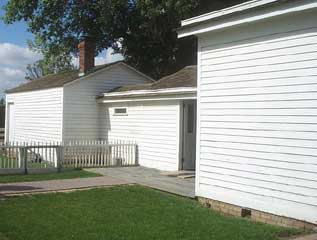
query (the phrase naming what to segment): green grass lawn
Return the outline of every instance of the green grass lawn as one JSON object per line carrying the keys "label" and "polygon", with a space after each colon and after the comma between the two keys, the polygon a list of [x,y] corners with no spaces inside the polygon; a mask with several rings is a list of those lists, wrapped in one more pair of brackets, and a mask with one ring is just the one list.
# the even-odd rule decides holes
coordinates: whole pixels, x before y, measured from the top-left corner
{"label": "green grass lawn", "polygon": [[61,240],[75,239],[80,240],[97,240],[102,239],[117,240],[121,239],[146,240],[160,239],[165,240],[176,239],[185,240],[190,239],[205,240],[269,240],[278,239],[278,236],[286,236],[300,232],[295,230],[254,223],[244,219],[225,217],[199,205],[196,201],[138,186],[125,186],[64,193],[34,195],[0,200],[0,238],[8,240],[44,240],[56,239]]}
{"label": "green grass lawn", "polygon": [[95,173],[89,172],[82,170],[68,170],[70,171],[65,171],[58,173],[48,173],[38,174],[18,175],[0,175],[0,183],[7,183],[22,182],[41,181],[46,180],[67,179],[80,178],[97,177],[102,175],[100,175]]}

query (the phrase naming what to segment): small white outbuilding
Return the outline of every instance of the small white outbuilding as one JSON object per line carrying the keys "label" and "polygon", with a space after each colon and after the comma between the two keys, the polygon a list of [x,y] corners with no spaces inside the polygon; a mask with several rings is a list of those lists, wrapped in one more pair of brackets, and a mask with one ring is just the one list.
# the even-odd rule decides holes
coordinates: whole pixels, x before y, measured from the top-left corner
{"label": "small white outbuilding", "polygon": [[189,66],[176,73],[155,82],[150,78],[125,63],[120,62],[94,67],[94,44],[85,42],[80,44],[80,71],[72,71],[43,77],[8,91],[6,97],[7,110],[6,119],[6,141],[15,142],[65,142],[73,140],[115,140],[136,142],[138,149],[137,155],[138,163],[142,166],[170,171],[191,170],[195,169],[196,107],[196,93],[197,71],[196,66]]}
{"label": "small white outbuilding", "polygon": [[101,105],[97,104],[96,97],[102,93],[111,89],[124,85],[139,84],[152,82],[153,80],[130,66],[122,62],[118,62],[90,68],[85,74],[79,74],[79,71],[74,71],[50,75],[44,77],[13,89],[7,91],[6,100],[6,130],[5,137],[6,141],[17,142],[49,142],[53,141],[60,142],[70,140],[93,140],[104,139],[101,129],[102,127],[101,122],[107,117]]}
{"label": "small white outbuilding", "polygon": [[198,39],[197,135],[196,196],[219,201],[242,207],[317,224],[317,49],[317,0],[254,0],[243,4],[183,21],[179,33],[179,37],[196,35]]}
{"label": "small white outbuilding", "polygon": [[106,114],[106,118],[101,119],[105,125],[103,135],[109,140],[122,139],[135,141],[138,145],[138,154],[139,164],[142,166],[168,171],[191,170],[195,170],[196,140],[196,95],[197,73],[196,66],[189,66],[173,74],[165,77],[152,84],[145,84],[130,86],[125,86],[106,92],[100,96],[99,102],[104,106]]}

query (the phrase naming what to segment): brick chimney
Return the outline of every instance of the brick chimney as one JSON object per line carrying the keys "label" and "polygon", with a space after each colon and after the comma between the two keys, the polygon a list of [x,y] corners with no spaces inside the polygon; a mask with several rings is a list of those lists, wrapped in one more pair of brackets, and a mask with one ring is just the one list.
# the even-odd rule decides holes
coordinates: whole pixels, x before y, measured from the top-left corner
{"label": "brick chimney", "polygon": [[84,75],[95,67],[95,55],[96,45],[94,41],[90,38],[88,37],[84,37],[82,41],[80,42],[78,46],[79,50],[79,57],[80,75],[82,76]]}

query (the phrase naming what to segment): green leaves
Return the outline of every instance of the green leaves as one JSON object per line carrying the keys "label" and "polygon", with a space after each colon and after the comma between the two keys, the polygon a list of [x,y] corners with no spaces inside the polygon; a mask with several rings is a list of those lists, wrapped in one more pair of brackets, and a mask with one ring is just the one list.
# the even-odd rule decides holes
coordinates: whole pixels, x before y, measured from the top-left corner
{"label": "green leaves", "polygon": [[178,39],[175,29],[179,27],[181,20],[206,12],[244,1],[245,0],[230,0],[226,1],[220,0],[9,0],[5,7],[6,13],[4,20],[8,24],[23,20],[28,23],[29,31],[33,33],[40,39],[45,51],[45,55],[49,60],[52,55],[54,59],[59,55],[63,56],[61,60],[68,61],[64,57],[78,54],[77,46],[82,35],[88,35],[96,40],[96,55],[106,48],[113,47],[115,51],[122,54],[129,63],[155,78],[171,73],[186,65],[195,64],[196,60],[196,38]]}
{"label": "green leaves", "polygon": [[37,9],[38,5],[38,1],[36,0],[21,0],[23,1],[17,0],[10,0],[5,7],[6,13],[5,17],[4,19],[5,23],[10,24],[20,20],[29,21],[30,18],[33,14],[35,9]]}
{"label": "green leaves", "polygon": [[34,80],[43,76],[47,75],[76,69],[72,62],[72,55],[70,50],[62,44],[56,46],[49,44],[43,40],[42,36],[36,35],[34,42],[29,41],[28,44],[30,49],[35,52],[42,53],[43,59],[36,62],[27,66],[26,71],[27,69],[26,76],[26,80]]}

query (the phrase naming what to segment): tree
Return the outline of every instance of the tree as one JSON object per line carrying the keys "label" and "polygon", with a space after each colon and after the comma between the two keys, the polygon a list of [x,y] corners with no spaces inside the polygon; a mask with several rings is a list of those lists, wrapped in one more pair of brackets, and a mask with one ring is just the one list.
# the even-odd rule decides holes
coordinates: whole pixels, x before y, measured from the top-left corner
{"label": "tree", "polygon": [[4,106],[5,104],[5,100],[6,99],[2,98],[0,100],[0,106]]}
{"label": "tree", "polygon": [[26,74],[25,79],[29,81],[32,81],[36,79],[40,78],[44,76],[42,62],[43,61],[39,60],[32,64],[28,64],[26,68]]}
{"label": "tree", "polygon": [[[156,78],[174,71],[186,65],[195,63],[196,43],[195,38],[177,39],[176,30],[181,20],[205,12],[232,5],[244,1],[242,0],[119,0],[56,0],[52,1],[34,0],[9,0],[5,6],[6,14],[4,19],[7,24],[22,20],[26,21],[31,32],[38,35],[49,49],[48,53],[55,56],[62,49],[65,55],[78,54],[77,46],[82,35],[88,35],[96,40],[96,54],[106,48],[113,47],[116,52],[122,53],[128,62],[142,71]],[[122,47],[117,47],[119,42]]]}
{"label": "tree", "polygon": [[51,50],[50,45],[46,44],[40,37],[41,36],[36,36],[34,41],[28,41],[29,48],[33,51],[37,53],[41,53],[43,55],[43,59],[39,60],[32,64],[28,64],[26,68],[27,71],[25,79],[31,81],[46,75],[56,73],[67,71],[76,69],[72,62],[72,56],[69,51],[68,51],[60,45],[57,49]]}

